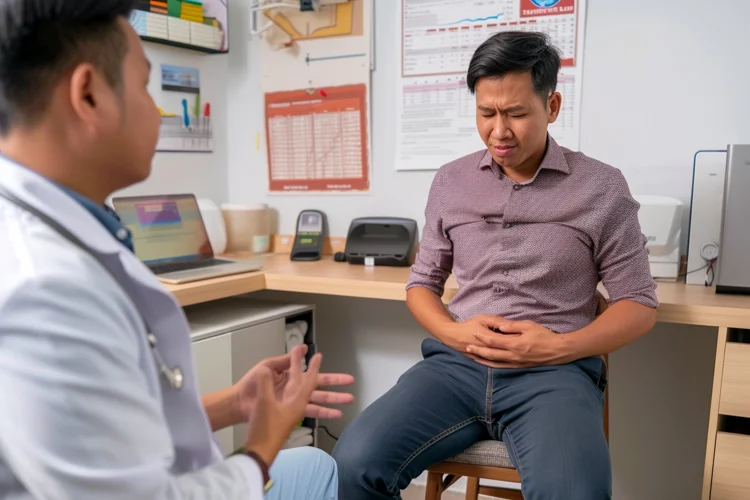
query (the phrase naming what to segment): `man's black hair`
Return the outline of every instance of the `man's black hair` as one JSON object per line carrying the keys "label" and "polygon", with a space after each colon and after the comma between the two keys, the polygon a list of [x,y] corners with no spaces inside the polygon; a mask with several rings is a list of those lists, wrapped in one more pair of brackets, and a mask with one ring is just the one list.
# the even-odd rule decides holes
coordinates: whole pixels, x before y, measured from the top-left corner
{"label": "man's black hair", "polygon": [[98,68],[114,88],[119,88],[122,76],[122,64],[128,49],[126,35],[116,24],[120,17],[127,18],[135,5],[135,0],[0,0],[0,135],[6,134],[13,125],[33,125],[48,106],[52,90],[63,76],[77,65],[87,61]]}
{"label": "man's black hair", "polygon": [[510,31],[496,33],[480,45],[475,52],[470,62],[467,77],[467,83],[469,90],[473,95],[480,78],[500,78],[510,73],[519,73],[530,72],[535,92],[546,102],[549,96],[555,91],[561,63],[559,51],[551,44],[549,37],[545,34],[533,32]]}

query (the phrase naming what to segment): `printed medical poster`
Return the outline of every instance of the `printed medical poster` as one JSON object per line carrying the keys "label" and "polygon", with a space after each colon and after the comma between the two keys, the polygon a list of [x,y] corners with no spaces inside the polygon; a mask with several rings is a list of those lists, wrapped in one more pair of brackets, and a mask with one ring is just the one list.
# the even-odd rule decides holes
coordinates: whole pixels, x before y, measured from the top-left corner
{"label": "printed medical poster", "polygon": [[397,111],[398,122],[394,134],[397,145],[394,166],[396,170],[436,170],[446,163],[485,147],[476,130],[474,96],[467,90],[465,78],[472,55],[481,43],[495,33],[505,30],[521,30],[547,33],[562,55],[562,66],[556,90],[562,94],[562,108],[557,120],[548,130],[560,145],[578,151],[580,141],[581,85],[585,22],[585,0],[472,0],[457,2],[450,0],[401,0],[397,21],[401,35],[400,52],[396,60],[399,67]]}
{"label": "printed medical poster", "polygon": [[266,128],[265,133],[269,178],[269,193],[331,193],[336,192],[365,193],[369,191],[370,166],[369,153],[369,89],[371,65],[372,0],[347,0],[338,3],[322,5],[314,12],[301,12],[299,8],[286,8],[281,4],[260,12],[256,17],[256,27],[261,32],[261,85],[266,97]]}
{"label": "printed medical poster", "polygon": [[304,90],[265,93],[266,139],[268,158],[269,192],[291,193],[368,191],[369,187],[369,159],[367,143],[367,129],[366,84],[322,88],[311,92]]}

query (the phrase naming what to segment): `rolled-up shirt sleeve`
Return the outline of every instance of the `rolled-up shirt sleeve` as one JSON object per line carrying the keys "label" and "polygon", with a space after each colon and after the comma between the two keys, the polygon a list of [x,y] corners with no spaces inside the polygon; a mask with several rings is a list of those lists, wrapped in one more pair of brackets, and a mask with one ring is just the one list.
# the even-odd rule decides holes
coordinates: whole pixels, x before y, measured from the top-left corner
{"label": "rolled-up shirt sleeve", "polygon": [[594,244],[594,256],[602,283],[607,292],[609,304],[625,300],[630,300],[655,309],[658,305],[655,282],[651,274],[646,244],[647,240],[641,229],[638,217],[639,204],[631,195],[624,177],[618,172],[611,181],[607,191],[608,214],[601,228],[599,238]]}
{"label": "rolled-up shirt sleeve", "polygon": [[444,189],[442,171],[438,171],[431,186],[425,211],[425,224],[419,250],[415,259],[406,288],[423,287],[431,290],[439,296],[443,296],[445,283],[451,273],[453,262],[452,243],[444,231],[443,222],[443,203]]}

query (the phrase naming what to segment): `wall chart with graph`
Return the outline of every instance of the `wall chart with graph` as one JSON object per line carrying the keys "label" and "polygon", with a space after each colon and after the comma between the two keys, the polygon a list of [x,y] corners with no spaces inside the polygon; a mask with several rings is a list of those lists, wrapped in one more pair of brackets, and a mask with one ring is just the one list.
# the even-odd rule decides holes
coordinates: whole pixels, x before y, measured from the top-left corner
{"label": "wall chart with graph", "polygon": [[561,145],[577,151],[579,147],[583,48],[584,44],[586,0],[468,0],[460,3],[450,0],[402,0],[397,20],[401,37],[399,57],[394,58],[398,65],[398,124],[394,131],[397,143],[396,170],[435,170],[447,162],[485,147],[475,130],[475,100],[466,87],[465,77],[472,55],[479,45],[497,32],[515,30],[546,33],[560,52],[562,65],[557,90],[562,96],[562,108],[556,122],[550,125],[549,132]]}

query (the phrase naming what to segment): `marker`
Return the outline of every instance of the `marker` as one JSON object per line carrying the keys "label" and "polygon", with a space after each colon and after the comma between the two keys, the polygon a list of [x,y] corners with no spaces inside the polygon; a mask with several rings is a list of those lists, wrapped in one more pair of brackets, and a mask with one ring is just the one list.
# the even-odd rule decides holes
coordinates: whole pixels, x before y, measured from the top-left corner
{"label": "marker", "polygon": [[200,113],[200,107],[201,101],[200,94],[198,93],[195,98],[195,102],[193,116],[195,116],[198,121],[200,126],[200,119],[199,121]]}
{"label": "marker", "polygon": [[183,115],[183,122],[185,127],[188,128],[190,127],[190,122],[188,108],[187,99],[182,99]]}
{"label": "marker", "polygon": [[204,116],[206,132],[210,130],[210,120],[211,108],[210,103],[206,103],[204,109]]}

